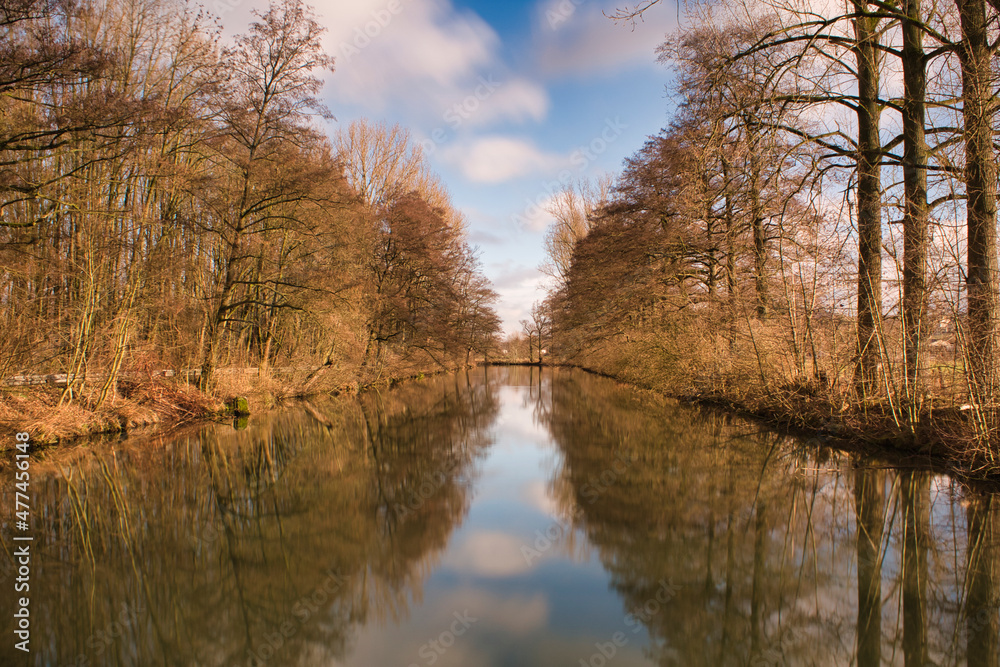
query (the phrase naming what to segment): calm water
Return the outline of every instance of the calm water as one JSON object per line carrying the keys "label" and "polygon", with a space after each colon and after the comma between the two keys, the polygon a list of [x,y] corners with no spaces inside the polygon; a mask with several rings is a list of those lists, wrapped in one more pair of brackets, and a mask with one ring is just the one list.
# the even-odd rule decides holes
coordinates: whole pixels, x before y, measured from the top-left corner
{"label": "calm water", "polygon": [[[61,465],[34,463],[34,559],[31,583],[32,653],[26,657],[13,650],[11,614],[4,612],[0,665],[285,665],[549,667],[668,665],[996,665],[1000,568],[1000,501],[968,494],[945,476],[888,468],[772,433],[737,419],[672,405],[604,379],[573,371],[491,368],[412,383],[353,399],[321,401],[250,420],[247,429],[212,424],[168,437],[94,446]],[[9,552],[0,556],[4,609],[12,608],[13,569]],[[11,550],[10,493],[0,502],[4,550]]]}

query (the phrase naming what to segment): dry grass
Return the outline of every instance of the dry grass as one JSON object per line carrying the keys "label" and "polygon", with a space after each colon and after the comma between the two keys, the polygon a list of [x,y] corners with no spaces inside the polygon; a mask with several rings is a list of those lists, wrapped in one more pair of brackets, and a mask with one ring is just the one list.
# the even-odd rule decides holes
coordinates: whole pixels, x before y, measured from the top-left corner
{"label": "dry grass", "polygon": [[18,431],[29,431],[35,444],[51,444],[103,433],[118,433],[155,425],[172,426],[211,417],[224,411],[227,403],[235,397],[247,397],[252,413],[274,408],[285,398],[358,390],[359,386],[392,382],[452,368],[442,367],[429,358],[404,358],[388,353],[359,380],[359,370],[342,360],[317,368],[284,368],[273,371],[239,368],[221,369],[216,373],[213,395],[206,394],[181,379],[156,376],[148,368],[130,369],[129,379],[120,381],[117,392],[96,408],[98,387],[86,387],[69,402],[59,405],[62,388],[45,385],[1,389],[0,398],[0,460],[8,460],[14,437],[4,437]]}
{"label": "dry grass", "polygon": [[[0,427],[4,432],[27,431],[32,435],[32,440],[37,443],[47,443],[93,433],[119,430],[117,422],[110,419],[106,412],[94,412],[78,404],[58,406],[60,391],[47,387],[35,389],[0,393]],[[12,439],[4,438],[5,443],[9,444]]]}
{"label": "dry grass", "polygon": [[[28,431],[34,443],[49,444],[95,434],[120,432],[160,424],[176,424],[206,417],[220,411],[223,405],[217,400],[180,381],[152,378],[143,381],[121,383],[118,394],[112,397],[99,407],[94,407],[97,388],[86,389],[71,401],[60,404],[61,388],[45,386],[29,387],[0,391],[0,433]],[[8,447],[13,438],[3,438]]]}
{"label": "dry grass", "polygon": [[157,416],[156,421],[179,423],[201,418],[220,411],[223,407],[219,400],[201,392],[193,386],[181,381],[171,381],[164,379],[152,379],[144,382],[120,387],[121,395],[115,402],[121,401],[120,413],[127,419],[138,419],[133,424],[140,425],[151,423],[141,421],[141,415],[151,413]]}
{"label": "dry grass", "polygon": [[225,369],[221,369],[214,377],[214,394],[226,402],[237,397],[246,397],[251,404],[251,408],[264,409],[272,408],[282,399],[295,394],[294,389],[294,382],[284,376],[280,378],[266,372],[260,374],[258,371],[248,372],[243,369],[238,369],[233,372],[229,372]]}
{"label": "dry grass", "polygon": [[1000,477],[1000,435],[981,425],[1000,421],[969,405],[961,359],[951,346],[929,346],[922,361],[925,383],[921,392],[908,391],[903,380],[901,335],[888,325],[881,340],[885,352],[880,385],[875,395],[860,400],[853,385],[855,334],[853,323],[839,320],[812,321],[808,333],[800,320],[794,330],[786,314],[761,321],[747,317],[727,318],[721,312],[703,311],[696,314],[631,328],[629,332],[595,341],[584,349],[561,355],[560,360],[674,396],[720,405],[766,419],[772,423],[832,438],[936,458],[972,477]]}

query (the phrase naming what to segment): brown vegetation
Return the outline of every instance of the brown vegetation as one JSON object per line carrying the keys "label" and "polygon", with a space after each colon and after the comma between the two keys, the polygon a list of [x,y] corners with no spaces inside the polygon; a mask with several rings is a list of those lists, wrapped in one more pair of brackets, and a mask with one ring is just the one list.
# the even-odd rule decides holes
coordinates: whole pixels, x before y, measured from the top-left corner
{"label": "brown vegetation", "polygon": [[[24,428],[36,410],[46,413],[36,428],[52,437],[202,413],[228,394],[258,392],[263,401],[463,365],[491,345],[500,323],[491,306],[496,296],[481,273],[475,251],[467,242],[464,221],[403,129],[357,121],[330,140],[319,124],[332,115],[318,100],[321,71],[335,64],[321,49],[322,28],[300,0],[278,0],[226,48],[212,16],[172,0],[65,2],[0,0],[3,64],[0,68],[0,313],[0,383],[15,374],[67,374],[62,390],[37,392],[31,408],[20,390],[0,389],[8,424]],[[151,380],[150,370],[199,371],[200,397],[180,385]],[[254,379],[220,371],[252,367]]]}
{"label": "brown vegetation", "polygon": [[[995,74],[987,67],[998,46],[998,11],[978,0],[949,5],[887,4],[856,0],[809,10],[780,0],[725,0],[692,5],[685,26],[661,47],[662,61],[676,69],[676,108],[671,123],[632,157],[603,201],[581,196],[594,188],[566,191],[577,207],[561,202],[549,239],[550,261],[557,284],[546,304],[552,323],[552,349],[560,360],[673,393],[726,403],[787,424],[941,456],[976,474],[995,474],[1000,467],[1000,423],[995,391],[997,371],[996,149],[989,138],[996,130]],[[614,18],[631,22],[659,3],[655,0],[618,12]],[[562,213],[586,208],[585,223]]]}

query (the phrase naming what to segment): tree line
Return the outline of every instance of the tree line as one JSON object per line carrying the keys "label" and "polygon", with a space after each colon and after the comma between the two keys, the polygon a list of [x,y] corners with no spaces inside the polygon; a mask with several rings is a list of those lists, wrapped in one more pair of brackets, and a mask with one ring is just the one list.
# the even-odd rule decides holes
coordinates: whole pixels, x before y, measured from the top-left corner
{"label": "tree line", "polygon": [[211,389],[219,366],[333,366],[363,382],[400,367],[429,369],[464,362],[491,342],[500,322],[491,306],[496,298],[467,239],[465,220],[404,129],[361,119],[327,135],[322,124],[334,117],[320,99],[323,73],[334,70],[334,60],[321,49],[322,27],[301,0],[276,0],[235,40],[222,40],[217,18],[179,0],[0,0],[0,252],[5,270],[0,281],[1,377],[16,371],[69,373],[64,401],[86,389],[88,371],[102,374],[87,396],[98,405],[114,394],[122,370],[199,367],[201,387]]}
{"label": "tree line", "polygon": [[[996,234],[996,172],[998,6],[985,0],[945,2],[851,0],[830,4],[777,0],[711,0],[690,6],[679,29],[658,48],[659,60],[672,69],[670,123],[628,159],[613,183],[575,185],[555,200],[547,239],[548,269],[556,283],[546,303],[552,337],[565,357],[648,380],[731,394],[813,394],[888,416],[898,431],[915,434],[933,407],[962,405],[972,414],[979,443],[988,441],[996,426],[994,396],[998,379],[998,280]],[[611,17],[624,22],[639,20],[659,2],[654,0],[620,10]],[[980,450],[992,461],[994,449]]]}

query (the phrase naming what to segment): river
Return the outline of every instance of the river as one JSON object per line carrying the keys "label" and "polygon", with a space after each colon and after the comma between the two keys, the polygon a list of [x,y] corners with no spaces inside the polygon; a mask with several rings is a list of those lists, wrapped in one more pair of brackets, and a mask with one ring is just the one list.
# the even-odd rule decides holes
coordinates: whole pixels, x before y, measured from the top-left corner
{"label": "river", "polygon": [[[62,667],[85,665],[448,667],[628,667],[644,665],[997,665],[1000,582],[1000,501],[971,493],[946,475],[901,469],[782,434],[715,411],[693,409],[579,370],[493,367],[416,381],[350,398],[315,400],[251,418],[247,424],[208,424],[160,435],[80,446],[32,469],[31,653],[14,651],[12,613],[4,613],[0,664]],[[11,499],[4,496],[0,584],[5,605],[13,599]]]}

